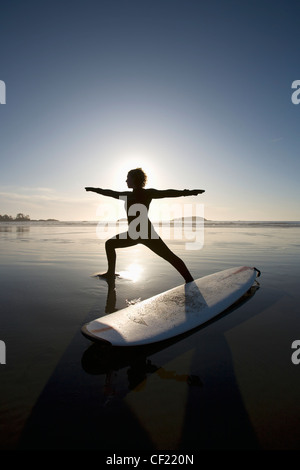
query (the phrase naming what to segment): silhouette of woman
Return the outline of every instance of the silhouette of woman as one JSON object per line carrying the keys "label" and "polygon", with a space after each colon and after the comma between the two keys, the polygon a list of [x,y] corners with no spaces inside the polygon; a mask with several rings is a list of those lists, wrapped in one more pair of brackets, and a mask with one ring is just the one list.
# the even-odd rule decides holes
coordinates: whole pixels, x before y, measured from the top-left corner
{"label": "silhouette of woman", "polygon": [[147,180],[147,176],[141,168],[136,168],[128,172],[126,183],[132,191],[117,192],[112,190],[89,187],[85,187],[86,191],[91,191],[99,194],[117,199],[125,200],[125,208],[127,213],[128,223],[128,231],[117,235],[106,241],[105,246],[108,264],[108,271],[101,276],[107,279],[115,278],[116,254],[115,249],[122,248],[133,246],[140,243],[143,244],[174,266],[187,282],[193,281],[193,278],[183,261],[171,251],[158,235],[148,217],[148,211],[152,199],[181,197],[201,194],[205,190],[176,190],[170,189],[166,190],[144,189]]}

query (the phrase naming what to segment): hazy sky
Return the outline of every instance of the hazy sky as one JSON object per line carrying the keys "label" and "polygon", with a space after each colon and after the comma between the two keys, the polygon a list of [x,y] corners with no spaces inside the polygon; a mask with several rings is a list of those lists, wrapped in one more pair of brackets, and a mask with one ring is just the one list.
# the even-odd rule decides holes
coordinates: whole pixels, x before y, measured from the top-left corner
{"label": "hazy sky", "polygon": [[218,220],[300,220],[300,131],[300,106],[292,103],[292,82],[300,79],[299,56],[300,51],[299,2],[294,0],[217,0],[70,0],[32,1],[2,0],[0,4],[0,79],[6,83],[6,104],[0,105],[0,214],[29,214],[31,218],[57,218],[63,220],[96,220],[98,203],[108,203],[107,199],[84,191],[85,185],[124,190],[127,170],[140,165],[148,174],[148,187],[185,189],[202,188],[206,190],[205,195],[182,201],[204,204],[206,218]]}

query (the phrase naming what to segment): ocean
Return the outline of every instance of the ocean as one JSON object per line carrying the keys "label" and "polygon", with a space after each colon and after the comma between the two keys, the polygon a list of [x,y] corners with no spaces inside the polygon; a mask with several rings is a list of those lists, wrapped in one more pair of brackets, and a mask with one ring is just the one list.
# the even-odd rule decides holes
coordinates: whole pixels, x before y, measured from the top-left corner
{"label": "ocean", "polygon": [[[195,279],[233,266],[253,265],[262,272],[250,295],[219,318],[183,337],[167,343],[127,351],[109,350],[91,342],[81,334],[81,325],[110,311],[123,308],[181,284],[182,278],[173,267],[141,245],[117,251],[117,270],[122,276],[116,280],[115,297],[109,299],[107,282],[91,275],[107,269],[103,236],[99,236],[98,224],[89,222],[0,222],[1,293],[0,342],[6,349],[0,365],[0,449],[44,449],[93,449],[105,452],[170,450],[195,452],[212,449],[300,449],[300,362],[296,347],[300,347],[300,222],[205,222],[204,227],[189,227],[183,237],[164,231],[164,239],[170,248],[182,258]],[[191,239],[199,243],[191,248]]]}

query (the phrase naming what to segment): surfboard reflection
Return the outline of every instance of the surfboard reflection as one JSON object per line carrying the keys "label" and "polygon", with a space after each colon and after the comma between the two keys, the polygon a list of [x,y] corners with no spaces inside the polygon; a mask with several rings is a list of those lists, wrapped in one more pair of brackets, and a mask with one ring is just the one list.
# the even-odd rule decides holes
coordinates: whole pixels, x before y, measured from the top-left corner
{"label": "surfboard reflection", "polygon": [[[142,390],[146,387],[148,377],[155,372],[160,379],[169,381],[184,382],[189,386],[203,386],[199,376],[188,374],[178,374],[173,370],[169,370],[153,363],[148,356],[157,352],[167,346],[149,350],[149,347],[145,348],[138,347],[130,348],[130,351],[121,351],[114,347],[106,348],[94,342],[83,355],[82,360],[82,366],[85,372],[94,375],[105,375],[105,383],[103,391],[104,399],[103,406],[108,405],[116,396],[125,395],[132,390],[138,392]],[[122,391],[118,390],[118,372],[126,368],[127,379],[127,390]]]}

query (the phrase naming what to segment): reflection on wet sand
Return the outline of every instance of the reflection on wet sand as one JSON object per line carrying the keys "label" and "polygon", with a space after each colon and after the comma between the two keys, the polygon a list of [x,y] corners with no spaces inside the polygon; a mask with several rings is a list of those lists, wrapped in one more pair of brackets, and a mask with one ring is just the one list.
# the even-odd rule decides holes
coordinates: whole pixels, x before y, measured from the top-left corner
{"label": "reflection on wet sand", "polygon": [[[234,437],[237,447],[244,446],[257,449],[257,443],[240,396],[231,367],[232,360],[221,323],[217,337],[218,347],[203,334],[201,342],[197,334],[204,326],[170,340],[142,347],[121,348],[104,346],[93,342],[82,355],[80,368],[72,367],[74,354],[82,337],[76,337],[65,353],[36,404],[30,418],[27,422],[19,445],[19,449],[57,449],[61,448],[102,449],[184,449],[227,448]],[[229,397],[215,387],[215,381],[209,377],[216,377],[217,372],[211,370],[212,365],[221,362],[229,374]],[[108,284],[107,309],[115,309],[117,295],[115,284]],[[251,298],[257,289],[255,285],[246,297],[222,315],[229,314]],[[233,423],[233,431],[228,432],[228,423]],[[223,408],[229,399],[231,405]],[[216,362],[214,354],[220,354]],[[234,430],[239,429],[237,437]]]}
{"label": "reflection on wet sand", "polygon": [[[206,227],[206,243],[200,253],[184,251],[182,243],[172,247],[185,259],[197,278],[236,265],[258,264],[266,274],[262,279],[262,286],[257,295],[243,306],[241,300],[236,311],[225,312],[210,325],[155,347],[128,351],[106,350],[82,337],[80,326],[103,314],[107,302],[107,312],[126,307],[126,299],[150,297],[179,283],[176,272],[158,258],[139,247],[137,254],[145,255],[141,280],[137,283],[116,280],[116,292],[111,288],[108,302],[107,284],[90,279],[89,274],[105,264],[102,247],[95,238],[95,227],[76,224],[55,226],[30,224],[30,231],[17,238],[15,226],[7,229],[0,224],[2,256],[2,339],[6,341],[10,365],[0,370],[8,375],[1,386],[1,411],[3,418],[0,448],[16,447],[21,433],[20,449],[91,449],[106,450],[170,448],[197,451],[212,449],[299,449],[297,421],[299,414],[299,390],[298,369],[290,360],[290,344],[298,325],[299,235],[299,227],[246,226]],[[125,269],[134,259],[134,249],[119,256],[119,269]],[[196,375],[202,386],[191,386],[185,379]]]}
{"label": "reflection on wet sand", "polygon": [[16,232],[17,236],[18,234],[22,234],[26,232],[29,233],[30,231],[30,226],[28,225],[15,225],[11,224],[9,225],[1,224],[0,222],[0,232],[5,233],[5,232],[9,233]]}
{"label": "reflection on wet sand", "polygon": [[126,270],[120,272],[119,274],[121,278],[125,279],[130,280],[133,282],[137,282],[140,278],[143,271],[143,269],[140,265],[136,263],[131,263]]}

